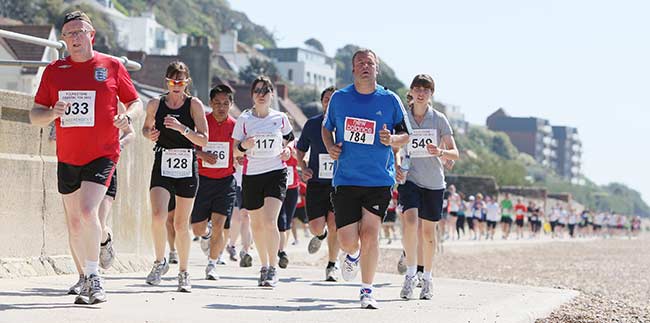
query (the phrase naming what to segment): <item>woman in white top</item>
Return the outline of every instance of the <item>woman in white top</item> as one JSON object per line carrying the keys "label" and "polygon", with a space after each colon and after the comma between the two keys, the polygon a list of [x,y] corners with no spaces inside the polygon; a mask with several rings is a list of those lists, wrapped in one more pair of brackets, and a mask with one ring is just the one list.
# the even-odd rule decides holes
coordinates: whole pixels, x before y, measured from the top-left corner
{"label": "woman in white top", "polygon": [[294,140],[291,124],[285,114],[270,108],[275,91],[270,79],[264,76],[259,76],[253,82],[251,92],[254,103],[253,107],[243,112],[238,118],[232,134],[235,156],[244,156],[242,183],[242,208],[248,210],[251,218],[251,226],[255,245],[259,255],[261,264],[260,277],[258,281],[258,286],[274,287],[278,280],[276,270],[280,238],[277,223],[278,217],[287,189],[287,171],[285,161],[290,158],[291,150],[286,145]]}

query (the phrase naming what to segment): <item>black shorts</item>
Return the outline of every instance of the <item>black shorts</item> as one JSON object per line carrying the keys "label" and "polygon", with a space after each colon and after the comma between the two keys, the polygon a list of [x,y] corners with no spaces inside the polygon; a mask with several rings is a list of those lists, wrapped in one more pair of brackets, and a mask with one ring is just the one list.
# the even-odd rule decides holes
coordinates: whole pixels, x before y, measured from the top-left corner
{"label": "black shorts", "polygon": [[307,217],[306,208],[304,207],[299,207],[301,208],[296,208],[294,216],[294,218],[296,218],[302,222],[302,223],[306,224],[310,221],[309,220]]}
{"label": "black shorts", "polygon": [[384,217],[383,222],[386,223],[395,223],[396,221],[396,212],[393,208],[393,210],[387,210],[386,214]]}
{"label": "black shorts", "polygon": [[198,163],[195,155],[194,157],[193,164],[192,176],[183,178],[174,178],[162,176],[161,169],[162,152],[156,152],[154,163],[152,170],[151,176],[150,189],[157,187],[161,187],[165,189],[169,192],[184,198],[193,198],[197,195],[199,178],[198,171]]}
{"label": "black shorts", "polygon": [[566,225],[564,223],[560,223],[558,222],[557,226],[562,227],[560,228],[564,228]]}
{"label": "black shorts", "polygon": [[243,175],[242,180],[242,208],[249,210],[256,210],[260,208],[264,205],[264,199],[267,197],[273,197],[283,201],[286,195],[287,170],[284,167],[283,169],[271,171],[266,173],[255,175]]}
{"label": "black shorts", "polygon": [[328,213],[334,210],[334,207],[332,203],[332,194],[334,190],[330,183],[308,182],[306,190],[306,211],[308,218],[310,221],[318,218],[327,216]]}
{"label": "black shorts", "polygon": [[116,167],[112,177],[106,193],[105,195],[110,197],[114,200],[116,198],[117,190],[117,169]]}
{"label": "black shorts", "polygon": [[224,225],[225,230],[230,228],[230,220],[235,202],[236,196],[236,182],[234,176],[229,176],[225,178],[215,179],[203,176],[199,176],[199,187],[192,211],[191,216],[191,223],[197,223],[209,220],[214,212],[215,213],[225,216],[227,225]]}
{"label": "black shorts", "polygon": [[458,212],[454,211],[450,211],[449,214],[449,215],[453,217],[457,217],[458,216]]}
{"label": "black shorts", "polygon": [[501,218],[501,222],[503,223],[512,224],[513,220],[512,222],[512,217],[502,216]]}
{"label": "black shorts", "polygon": [[362,215],[362,208],[380,217],[380,220],[384,218],[388,206],[392,197],[390,186],[380,187],[344,186],[339,186],[335,188],[332,200],[334,206],[337,229],[361,221]]}
{"label": "black shorts", "polygon": [[241,209],[242,207],[242,191],[240,186],[236,186],[236,207]]}
{"label": "black shorts", "polygon": [[496,228],[497,222],[498,221],[494,221],[486,220],[488,229],[492,228]]}
{"label": "black shorts", "polygon": [[416,207],[418,210],[418,217],[430,221],[439,221],[442,217],[443,201],[444,189],[432,190],[420,187],[407,180],[405,184],[399,185],[398,189],[399,197],[399,203],[403,208],[403,212]]}
{"label": "black shorts", "polygon": [[291,229],[291,226],[294,215],[299,194],[299,188],[295,188],[291,189],[287,189],[285,198],[282,204],[278,218],[277,223],[278,228],[280,232],[284,232]]}
{"label": "black shorts", "polygon": [[108,188],[116,168],[116,164],[111,159],[104,157],[100,157],[85,165],[79,166],[70,165],[59,161],[57,165],[58,189],[59,193],[65,195],[73,193],[80,188],[82,180],[83,181],[91,182],[106,186]]}
{"label": "black shorts", "polygon": [[518,227],[523,227],[524,225],[524,219],[516,219],[515,222]]}

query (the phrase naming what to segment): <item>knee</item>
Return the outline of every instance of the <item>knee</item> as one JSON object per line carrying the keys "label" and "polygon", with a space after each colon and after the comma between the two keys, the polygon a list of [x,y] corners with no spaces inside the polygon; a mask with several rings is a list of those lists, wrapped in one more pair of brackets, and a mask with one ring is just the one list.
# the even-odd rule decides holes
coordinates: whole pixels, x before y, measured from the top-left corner
{"label": "knee", "polygon": [[189,232],[189,221],[187,220],[185,221],[174,221],[174,228],[177,234],[180,233],[181,233]]}
{"label": "knee", "polygon": [[[164,213],[157,210],[153,210],[152,215],[152,224],[159,226],[163,226],[164,225],[168,222],[167,218],[167,214],[165,211]],[[173,224],[173,223],[174,222],[170,223]]]}
{"label": "knee", "polygon": [[366,226],[360,230],[360,237],[361,241],[372,242],[377,243],[377,239],[379,232],[379,226]]}
{"label": "knee", "polygon": [[206,227],[203,223],[193,223],[191,226],[192,231],[195,237],[196,236],[201,236],[205,235]]}
{"label": "knee", "polygon": [[405,214],[402,219],[403,221],[403,225],[405,229],[410,229],[412,230],[417,228],[418,220],[418,219],[417,215],[413,214],[409,214],[407,215]]}
{"label": "knee", "polygon": [[346,235],[339,234],[338,236],[338,240],[341,247],[344,250],[350,251],[354,249],[357,249],[358,243],[358,239],[355,239]]}
{"label": "knee", "polygon": [[75,238],[80,237],[81,233],[81,217],[79,216],[70,216],[68,220],[68,228],[70,237],[74,239]]}
{"label": "knee", "polygon": [[435,226],[427,226],[422,229],[422,236],[424,240],[431,243],[432,242],[434,242],[435,236],[436,231]]}
{"label": "knee", "polygon": [[88,205],[82,204],[79,210],[79,214],[82,220],[85,221],[91,221],[96,219],[98,222],[98,210],[99,208],[95,206]]}

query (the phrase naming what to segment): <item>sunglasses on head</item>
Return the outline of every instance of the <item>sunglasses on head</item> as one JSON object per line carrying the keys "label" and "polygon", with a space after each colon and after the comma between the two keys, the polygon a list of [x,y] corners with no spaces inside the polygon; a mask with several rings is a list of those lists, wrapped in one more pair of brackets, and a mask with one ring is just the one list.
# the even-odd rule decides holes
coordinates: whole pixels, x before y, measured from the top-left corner
{"label": "sunglasses on head", "polygon": [[188,79],[178,80],[167,78],[166,77],[166,81],[169,86],[175,86],[173,85],[183,86],[187,85],[189,82],[189,80]]}
{"label": "sunglasses on head", "polygon": [[253,93],[258,94],[264,95],[268,93],[272,92],[270,88],[266,87],[261,87],[253,90]]}

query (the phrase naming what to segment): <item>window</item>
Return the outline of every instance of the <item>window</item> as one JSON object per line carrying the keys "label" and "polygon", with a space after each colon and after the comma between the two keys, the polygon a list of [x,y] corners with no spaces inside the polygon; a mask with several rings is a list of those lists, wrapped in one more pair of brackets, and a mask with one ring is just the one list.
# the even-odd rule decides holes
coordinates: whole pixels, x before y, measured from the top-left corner
{"label": "window", "polygon": [[294,70],[290,69],[288,71],[288,79],[289,81],[293,81],[293,71]]}

